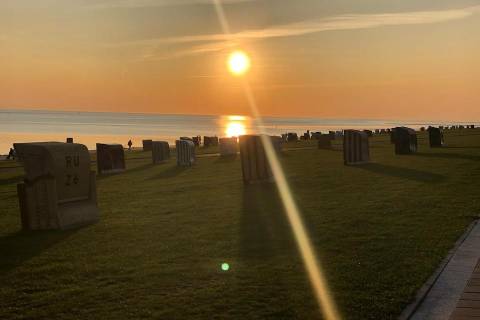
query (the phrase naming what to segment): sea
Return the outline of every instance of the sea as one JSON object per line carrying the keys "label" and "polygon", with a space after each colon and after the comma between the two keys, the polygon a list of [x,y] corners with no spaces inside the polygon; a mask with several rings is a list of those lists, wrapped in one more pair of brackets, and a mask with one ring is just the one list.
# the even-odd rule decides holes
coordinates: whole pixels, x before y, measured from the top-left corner
{"label": "sea", "polygon": [[[176,114],[152,114],[109,112],[86,112],[31,110],[18,110],[0,109],[0,154],[6,154],[15,142],[65,141],[67,137],[72,137],[75,142],[84,144],[93,151],[97,142],[104,143],[120,143],[126,146],[128,141],[132,139],[133,147],[141,147],[143,138],[164,141],[174,144],[175,140],[182,136],[228,136],[247,133],[252,134],[259,132],[260,128],[272,135],[278,135],[288,132],[296,132],[300,135],[308,130],[312,132],[348,129],[378,129],[399,126],[408,126],[414,128],[431,125],[453,125],[461,123],[445,122],[369,119],[344,119],[273,117],[265,117],[258,121],[245,116],[235,115],[198,115]],[[479,124],[472,122],[470,124]]]}

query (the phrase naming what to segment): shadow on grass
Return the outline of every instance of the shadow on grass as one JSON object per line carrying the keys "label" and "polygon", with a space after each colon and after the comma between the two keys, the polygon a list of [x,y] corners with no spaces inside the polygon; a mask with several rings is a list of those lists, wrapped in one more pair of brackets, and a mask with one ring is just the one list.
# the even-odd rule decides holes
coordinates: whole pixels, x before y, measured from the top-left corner
{"label": "shadow on grass", "polygon": [[14,198],[17,198],[17,192],[16,190],[13,190],[9,191],[0,191],[0,201],[3,200]]}
{"label": "shadow on grass", "polygon": [[480,161],[480,156],[474,155],[465,154],[451,153],[443,153],[445,152],[439,153],[423,153],[420,152],[416,153],[416,157],[417,156],[429,158],[433,158],[452,159],[471,160],[472,161]]}
{"label": "shadow on grass", "polygon": [[106,179],[119,175],[125,174],[126,172],[127,171],[120,172],[106,173],[98,174],[98,170],[97,173],[96,180],[102,180]]}
{"label": "shadow on grass", "polygon": [[158,174],[151,177],[147,178],[147,180],[153,180],[167,178],[172,178],[176,176],[189,169],[189,167],[183,167],[175,165],[173,165],[162,171]]}
{"label": "shadow on grass", "polygon": [[134,167],[130,169],[129,170],[128,166],[126,170],[121,172],[107,173],[103,173],[99,175],[97,173],[97,180],[102,180],[111,177],[119,175],[135,173],[141,171],[149,169],[154,167],[154,164],[150,163],[148,163],[146,164]]}
{"label": "shadow on grass", "polygon": [[315,148],[315,150],[331,152],[343,152],[343,147],[339,146],[333,146],[330,148]]}
{"label": "shadow on grass", "polygon": [[[341,144],[339,145],[332,145],[332,148],[330,149],[327,150],[338,152],[343,152],[343,145]],[[326,149],[322,149],[320,150],[324,150]]]}
{"label": "shadow on grass", "polygon": [[391,145],[387,145],[384,143],[377,143],[379,144],[374,143],[370,143],[370,148],[373,149],[388,149],[392,148],[393,150],[394,146],[393,144]]}
{"label": "shadow on grass", "polygon": [[280,252],[283,254],[287,252],[295,253],[295,248],[290,228],[280,199],[275,184],[271,183],[265,183],[245,186],[243,193],[243,208],[241,228],[241,244],[240,253],[242,258],[258,258],[275,255]]}
{"label": "shadow on grass", "polygon": [[444,146],[440,149],[480,149],[480,146]]}
{"label": "shadow on grass", "polygon": [[19,183],[23,181],[24,175],[18,175],[13,177],[4,179],[0,179],[0,186],[14,184]]}
{"label": "shadow on grass", "polygon": [[[248,268],[242,275],[241,287],[238,288],[239,292],[250,287],[249,301],[272,301],[272,305],[262,315],[262,319],[296,319],[295,302],[297,300],[297,290],[302,291],[302,302],[308,305],[315,306],[313,296],[310,292],[307,278],[292,276],[304,273],[303,265],[295,243],[291,229],[275,184],[269,183],[245,186],[243,192],[243,209],[240,227],[239,249],[239,258]],[[277,297],[274,303],[272,297]]]}
{"label": "shadow on grass", "polygon": [[446,180],[446,177],[442,175],[419,170],[407,168],[397,167],[382,164],[374,163],[369,163],[362,165],[356,166],[352,166],[352,167],[383,175],[406,179],[420,182],[431,183],[438,183]]}
{"label": "shadow on grass", "polygon": [[153,168],[155,165],[152,163],[148,163],[138,166],[134,167],[130,169],[127,168],[127,169],[124,173],[128,174],[146,170]]}
{"label": "shadow on grass", "polygon": [[235,153],[235,155],[221,156],[218,157],[215,161],[215,163],[229,163],[233,162],[238,158],[239,160],[239,154],[238,157]]}
{"label": "shadow on grass", "polygon": [[1,256],[0,263],[0,276],[1,276],[16,268],[37,255],[63,241],[81,229],[72,229],[74,230],[62,231],[37,231],[33,232],[19,231],[15,233],[0,237],[0,252]]}

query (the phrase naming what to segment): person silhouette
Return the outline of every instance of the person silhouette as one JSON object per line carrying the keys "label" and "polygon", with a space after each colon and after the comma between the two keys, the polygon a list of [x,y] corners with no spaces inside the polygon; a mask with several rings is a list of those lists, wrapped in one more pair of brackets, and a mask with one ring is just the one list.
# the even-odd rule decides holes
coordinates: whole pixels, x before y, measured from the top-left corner
{"label": "person silhouette", "polygon": [[133,144],[131,140],[128,141],[128,147],[130,151],[131,149]]}
{"label": "person silhouette", "polygon": [[7,160],[13,159],[11,160],[15,160],[15,150],[12,148],[10,148],[9,155],[8,153]]}

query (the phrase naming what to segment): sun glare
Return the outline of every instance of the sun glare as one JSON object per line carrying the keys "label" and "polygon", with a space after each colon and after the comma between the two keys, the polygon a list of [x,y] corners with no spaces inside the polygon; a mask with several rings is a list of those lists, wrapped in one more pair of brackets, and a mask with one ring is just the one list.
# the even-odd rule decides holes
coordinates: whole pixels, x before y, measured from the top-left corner
{"label": "sun glare", "polygon": [[250,59],[248,55],[242,51],[236,51],[231,53],[228,59],[228,67],[231,73],[239,76],[245,74],[250,68]]}
{"label": "sun glare", "polygon": [[246,134],[246,129],[244,124],[240,122],[231,122],[227,124],[226,130],[225,132],[228,137],[238,137]]}

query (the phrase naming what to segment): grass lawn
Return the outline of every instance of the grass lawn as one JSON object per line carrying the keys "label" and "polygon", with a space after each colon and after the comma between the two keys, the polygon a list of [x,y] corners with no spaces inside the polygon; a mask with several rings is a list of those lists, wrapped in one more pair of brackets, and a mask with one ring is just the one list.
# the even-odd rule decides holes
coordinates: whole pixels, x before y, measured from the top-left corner
{"label": "grass lawn", "polygon": [[[6,163],[0,164],[0,319],[188,319],[321,319],[274,185],[257,185],[246,187],[242,183],[240,159],[236,158],[200,157],[193,168],[177,168],[174,160],[162,165],[152,166],[148,151],[128,154],[127,173],[98,177],[98,199],[102,219],[97,224],[68,232],[21,233],[16,184],[22,177],[22,168],[5,169]],[[343,163],[340,141],[335,142],[337,150],[300,149],[283,152],[281,161],[342,316],[346,319],[392,319],[396,318],[480,211],[480,130],[446,131],[447,148],[429,149],[425,133],[419,134],[419,153],[411,156],[395,156],[388,136],[378,136],[371,139],[372,164],[347,168]],[[231,270],[224,272],[220,267],[223,262],[229,263]]]}

